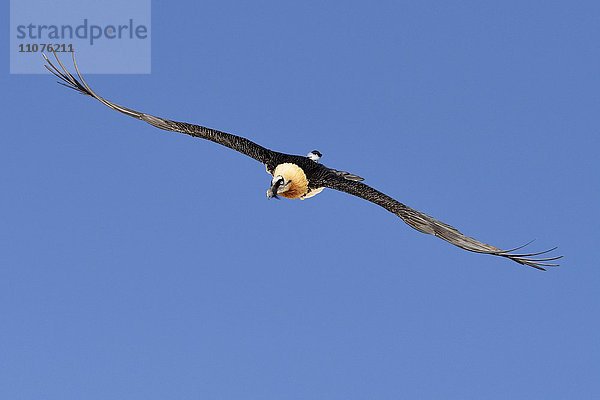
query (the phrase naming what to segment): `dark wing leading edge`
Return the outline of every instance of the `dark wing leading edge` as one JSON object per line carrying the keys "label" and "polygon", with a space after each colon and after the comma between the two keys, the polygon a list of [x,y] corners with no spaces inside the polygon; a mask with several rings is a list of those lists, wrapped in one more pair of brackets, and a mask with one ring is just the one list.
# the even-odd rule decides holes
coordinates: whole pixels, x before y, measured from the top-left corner
{"label": "dark wing leading edge", "polygon": [[130,109],[111,102],[105,99],[94,92],[86,82],[79,70],[73,53],[73,63],[78,79],[73,76],[66,68],[55,53],[54,53],[58,66],[52,63],[44,53],[43,57],[48,64],[44,66],[62,81],[57,82],[86,95],[91,96],[110,108],[132,117],[139,119],[161,129],[183,133],[192,136],[212,141],[237,151],[255,159],[264,164],[268,164],[276,152],[265,148],[245,138],[209,128],[183,122],[172,121]]}
{"label": "dark wing leading edge", "polygon": [[504,257],[523,265],[527,265],[540,270],[546,270],[542,267],[558,266],[551,262],[562,258],[562,256],[548,257],[536,257],[556,249],[556,248],[536,253],[520,254],[514,252],[525,246],[509,250],[503,250],[481,242],[463,234],[455,228],[407,206],[361,182],[347,180],[342,177],[330,175],[324,181],[326,187],[351,194],[376,204],[395,214],[413,228],[421,232],[434,235],[449,242],[454,245],[466,250],[473,252]]}

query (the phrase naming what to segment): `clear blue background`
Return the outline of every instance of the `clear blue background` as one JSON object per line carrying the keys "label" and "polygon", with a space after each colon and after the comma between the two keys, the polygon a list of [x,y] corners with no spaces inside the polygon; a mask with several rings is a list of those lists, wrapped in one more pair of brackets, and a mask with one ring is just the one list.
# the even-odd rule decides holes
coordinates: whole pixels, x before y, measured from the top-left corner
{"label": "clear blue background", "polygon": [[365,176],[369,184],[480,239],[505,248],[536,238],[534,250],[559,245],[563,266],[545,273],[501,259],[469,253],[413,230],[382,209],[345,194],[327,191],[308,201],[266,201],[269,178],[259,163],[211,143],[157,130],[56,85],[51,76],[9,76],[7,50],[1,82],[2,134],[0,138],[0,398],[7,399],[483,399],[600,398],[599,132],[599,7],[597,2],[438,2],[324,3],[319,2],[153,2],[153,74],[146,76],[89,75],[89,82],[106,98],[145,111],[241,134],[273,149],[301,154],[316,148],[324,153],[323,163]]}

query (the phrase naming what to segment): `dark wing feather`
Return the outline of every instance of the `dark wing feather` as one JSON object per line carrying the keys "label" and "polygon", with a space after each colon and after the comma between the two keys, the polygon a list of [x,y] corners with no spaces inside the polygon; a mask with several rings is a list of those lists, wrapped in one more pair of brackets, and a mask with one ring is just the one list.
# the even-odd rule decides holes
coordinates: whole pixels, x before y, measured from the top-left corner
{"label": "dark wing feather", "polygon": [[344,171],[337,170],[332,168],[329,168],[332,172],[344,178],[345,179],[353,181],[364,181],[364,178],[361,177],[357,175]]}
{"label": "dark wing feather", "polygon": [[202,126],[169,120],[140,112],[114,103],[105,99],[94,92],[86,82],[79,70],[73,53],[73,62],[77,77],[70,73],[55,53],[54,53],[58,66],[53,63],[44,53],[43,57],[47,63],[46,68],[57,77],[61,80],[58,83],[75,90],[82,94],[90,96],[96,99],[108,107],[127,115],[141,120],[161,129],[183,133],[191,136],[209,140],[230,148],[255,159],[264,164],[268,164],[274,156],[274,152],[259,145],[245,138],[224,132]]}
{"label": "dark wing feather", "polygon": [[434,235],[460,248],[473,252],[504,257],[523,265],[527,265],[540,270],[546,270],[542,267],[558,266],[551,262],[562,258],[562,256],[550,257],[535,257],[549,252],[557,248],[535,253],[520,254],[514,252],[525,246],[509,250],[503,250],[465,235],[453,227],[409,207],[361,182],[347,180],[340,176],[330,175],[323,181],[326,187],[354,195],[376,204],[395,214],[410,226],[421,232]]}

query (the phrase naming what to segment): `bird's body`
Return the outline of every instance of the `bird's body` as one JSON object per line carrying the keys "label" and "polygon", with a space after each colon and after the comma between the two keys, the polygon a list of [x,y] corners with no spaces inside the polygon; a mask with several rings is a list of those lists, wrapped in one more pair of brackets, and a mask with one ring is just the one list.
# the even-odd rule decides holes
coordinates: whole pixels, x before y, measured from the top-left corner
{"label": "bird's body", "polygon": [[202,126],[169,120],[130,109],[111,102],[96,94],[88,85],[80,74],[74,56],[73,60],[79,81],[70,73],[55,54],[56,59],[60,68],[56,66],[44,55],[47,62],[46,68],[60,79],[60,83],[81,93],[92,97],[114,110],[146,122],[160,129],[178,132],[215,142],[244,154],[264,164],[268,173],[272,175],[271,185],[267,191],[267,197],[271,198],[284,197],[290,199],[306,199],[314,196],[326,188],[337,190],[359,197],[376,204],[393,213],[413,228],[421,232],[434,235],[468,251],[504,257],[521,264],[543,270],[545,266],[556,266],[551,261],[557,260],[562,256],[534,258],[555,249],[535,253],[521,254],[514,253],[518,249],[504,250],[479,241],[463,234],[455,228],[409,207],[387,195],[363,183],[364,179],[357,175],[327,167],[319,161],[322,155],[315,149],[306,156],[292,155],[270,150],[242,137]]}
{"label": "bird's body", "polygon": [[[308,165],[303,167],[295,163],[291,157],[284,157],[289,158],[289,162],[283,162],[276,165],[272,175],[275,176],[281,176],[284,180],[284,182],[289,182],[289,186],[286,190],[281,192],[280,195],[286,198],[293,199],[304,198],[314,189],[321,189],[322,187],[317,188],[316,179],[312,177],[318,174],[318,170],[307,169]],[[307,173],[312,179],[311,180],[307,177]]]}

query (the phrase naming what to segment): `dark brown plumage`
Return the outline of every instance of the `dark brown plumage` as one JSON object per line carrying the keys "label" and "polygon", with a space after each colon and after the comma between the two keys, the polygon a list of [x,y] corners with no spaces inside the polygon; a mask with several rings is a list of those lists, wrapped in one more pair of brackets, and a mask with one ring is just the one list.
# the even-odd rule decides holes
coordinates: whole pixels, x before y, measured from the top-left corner
{"label": "dark brown plumage", "polygon": [[78,68],[73,54],[73,61],[78,79],[69,72],[55,53],[58,66],[54,64],[44,55],[47,69],[60,79],[60,83],[85,95],[91,96],[110,108],[132,117],[142,120],[160,129],[178,132],[215,142],[246,155],[266,165],[267,170],[274,178],[268,197],[276,197],[280,193],[283,197],[296,198],[309,198],[326,187],[350,194],[374,203],[395,214],[410,226],[423,233],[434,235],[460,248],[473,252],[498,256],[541,270],[545,267],[559,265],[553,262],[563,256],[545,257],[538,257],[555,249],[532,253],[515,253],[525,245],[509,250],[504,250],[479,241],[463,234],[455,228],[407,206],[379,191],[361,182],[362,178],[356,175],[326,167],[322,164],[303,156],[293,155],[272,151],[245,138],[202,126],[165,119],[130,109],[111,102],[96,94],[85,81]]}

